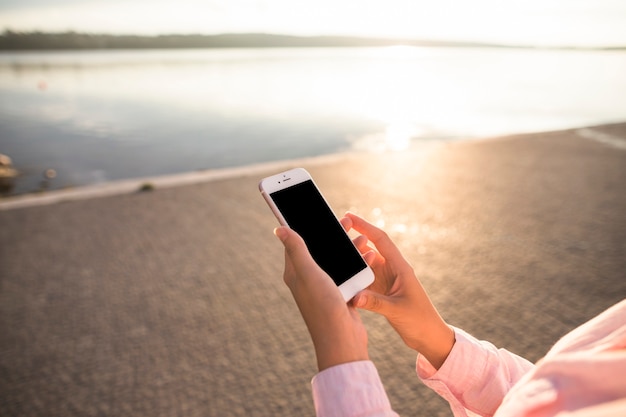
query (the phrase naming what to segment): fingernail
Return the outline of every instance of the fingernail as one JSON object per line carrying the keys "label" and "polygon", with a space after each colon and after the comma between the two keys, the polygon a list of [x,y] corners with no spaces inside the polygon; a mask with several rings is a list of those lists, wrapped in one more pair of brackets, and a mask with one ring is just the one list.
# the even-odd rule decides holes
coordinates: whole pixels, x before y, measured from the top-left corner
{"label": "fingernail", "polygon": [[287,236],[287,231],[283,228],[285,227],[278,227],[274,229],[274,233],[283,243]]}

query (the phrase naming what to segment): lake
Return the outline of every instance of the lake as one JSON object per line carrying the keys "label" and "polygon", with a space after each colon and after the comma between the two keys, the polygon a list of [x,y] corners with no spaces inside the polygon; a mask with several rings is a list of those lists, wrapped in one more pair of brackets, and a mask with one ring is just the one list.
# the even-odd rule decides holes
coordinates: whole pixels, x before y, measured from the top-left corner
{"label": "lake", "polygon": [[0,53],[0,152],[10,156],[20,173],[10,194],[29,192],[42,187],[42,172],[52,167],[57,176],[44,185],[50,189],[70,187],[123,179],[240,166],[263,162],[352,151],[375,152],[400,152],[422,141],[454,141],[512,133],[560,129],[626,120],[626,51],[590,51],[494,48],[397,47],[369,48],[284,48],[246,49],[150,50]]}

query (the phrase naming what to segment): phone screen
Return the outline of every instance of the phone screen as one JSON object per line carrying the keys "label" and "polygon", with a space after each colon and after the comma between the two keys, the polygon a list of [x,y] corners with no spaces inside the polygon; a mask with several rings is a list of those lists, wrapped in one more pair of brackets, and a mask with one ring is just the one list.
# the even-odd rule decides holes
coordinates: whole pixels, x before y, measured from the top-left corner
{"label": "phone screen", "polygon": [[285,189],[271,193],[270,196],[283,216],[288,225],[303,238],[314,260],[334,281],[337,285],[341,285],[366,267],[367,265],[324,200],[317,188],[311,180],[308,180]]}

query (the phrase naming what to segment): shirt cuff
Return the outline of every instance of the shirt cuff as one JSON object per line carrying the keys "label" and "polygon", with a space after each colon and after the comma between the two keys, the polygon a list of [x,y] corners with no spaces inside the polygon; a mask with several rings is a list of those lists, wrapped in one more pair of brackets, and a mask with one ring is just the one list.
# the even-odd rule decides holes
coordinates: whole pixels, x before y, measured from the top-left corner
{"label": "shirt cuff", "polygon": [[[426,358],[419,354],[417,360],[416,368],[418,376],[428,385],[428,381],[442,381],[451,386],[457,385],[460,389],[475,382],[476,377],[481,374],[485,366],[484,358],[482,357],[485,353],[485,349],[481,342],[476,339],[462,330],[453,327],[455,334],[455,342],[448,356],[442,365],[438,370],[434,368]],[[490,344],[487,344],[494,350],[497,349]]]}
{"label": "shirt cuff", "polygon": [[448,401],[455,415],[474,415],[472,412],[482,415],[492,415],[512,385],[524,374],[534,366],[527,361],[486,341],[480,341],[467,333],[457,328],[453,328],[455,332],[455,344],[441,367],[437,370],[420,354],[417,359],[416,370],[422,382]]}
{"label": "shirt cuff", "polygon": [[463,390],[475,379],[475,375],[480,375],[481,373],[476,367],[480,367],[485,366],[478,360],[467,360],[468,353],[475,349],[474,343],[479,343],[474,337],[457,328],[452,327],[455,333],[455,342],[448,356],[442,365],[438,370],[422,355],[418,354],[416,365],[417,374],[423,383],[434,391],[448,402],[455,416],[477,416],[466,408],[462,398]]}
{"label": "shirt cuff", "polygon": [[317,417],[337,416],[393,415],[389,401],[376,368],[371,361],[355,361],[328,368],[317,374],[312,380],[313,398]]}

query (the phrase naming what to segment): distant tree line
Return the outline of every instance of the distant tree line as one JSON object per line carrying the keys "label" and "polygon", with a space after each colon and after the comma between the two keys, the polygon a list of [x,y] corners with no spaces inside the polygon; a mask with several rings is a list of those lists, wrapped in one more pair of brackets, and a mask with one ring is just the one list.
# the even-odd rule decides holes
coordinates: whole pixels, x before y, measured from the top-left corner
{"label": "distant tree line", "polygon": [[152,36],[97,34],[71,32],[55,33],[33,32],[18,32],[7,30],[0,36],[0,50],[51,50],[74,49],[155,49],[178,48],[223,48],[246,47],[254,48],[265,47],[322,47],[341,46],[345,47],[405,45],[440,46],[468,46],[468,44],[457,43],[391,39],[327,36],[319,36],[307,37],[258,33],[242,34],[196,35],[164,35]]}
{"label": "distant tree line", "polygon": [[293,47],[320,46],[367,46],[390,45],[395,43],[389,40],[340,37],[302,37],[282,35],[262,34],[232,34],[210,35],[166,35],[150,36],[128,35],[93,34],[72,32],[56,33],[30,32],[26,33],[9,31],[5,31],[0,38],[0,49],[5,50],[75,49],[129,49],[206,48],[257,47]]}
{"label": "distant tree line", "polygon": [[[275,47],[355,47],[400,45],[423,46],[478,47],[511,47],[526,48],[529,46],[517,46],[464,42],[438,41],[406,39],[395,39],[333,36],[295,36],[274,34],[256,33],[206,35],[190,34],[176,34],[152,36],[129,35],[96,34],[72,32],[53,33],[39,32],[21,32],[6,30],[0,36],[0,50],[8,51],[13,50],[65,50],[98,49],[159,49],[182,48],[238,48],[245,47],[252,48]],[[592,48],[581,49],[603,49],[624,50],[624,47]],[[579,49],[577,48],[555,48],[559,49]]]}

